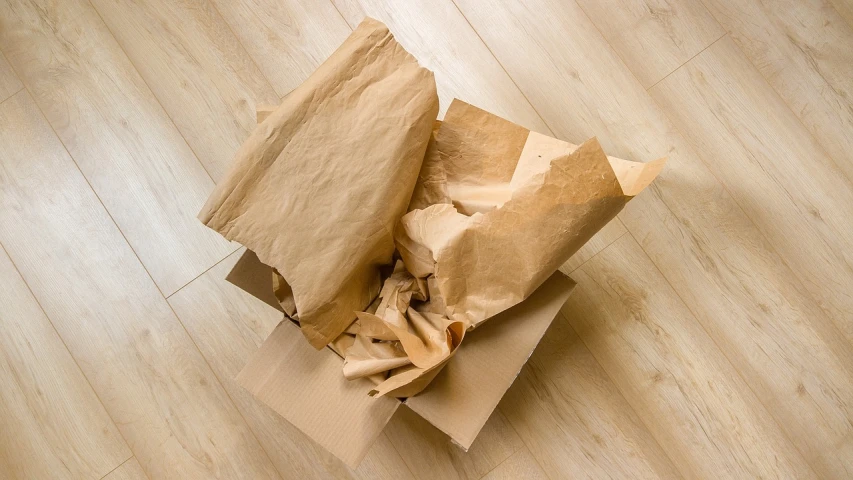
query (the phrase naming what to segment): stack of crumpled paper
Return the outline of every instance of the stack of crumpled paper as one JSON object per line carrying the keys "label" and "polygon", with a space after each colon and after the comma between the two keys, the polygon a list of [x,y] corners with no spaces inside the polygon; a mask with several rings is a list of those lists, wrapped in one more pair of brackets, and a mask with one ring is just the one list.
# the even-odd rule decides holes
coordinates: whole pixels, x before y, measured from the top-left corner
{"label": "stack of crumpled paper", "polygon": [[462,345],[466,332],[525,299],[657,176],[666,160],[640,163],[607,157],[594,137],[579,146],[533,132],[459,100],[453,100],[441,122],[436,120],[439,108],[434,76],[401,47],[382,23],[368,18],[314,73],[263,120],[239,150],[230,173],[218,184],[199,216],[206,225],[255,252],[261,261],[273,267],[275,293],[287,315],[298,323],[307,340],[317,349],[328,345],[344,358],[342,374],[349,378],[369,377],[377,384],[371,394],[405,397],[419,393]]}

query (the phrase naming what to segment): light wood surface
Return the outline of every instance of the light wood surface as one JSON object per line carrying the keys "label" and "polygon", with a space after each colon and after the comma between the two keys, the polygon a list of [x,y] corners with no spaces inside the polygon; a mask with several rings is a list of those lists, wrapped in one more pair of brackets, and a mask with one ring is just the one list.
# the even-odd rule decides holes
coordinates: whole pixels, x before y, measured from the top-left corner
{"label": "light wood surface", "polygon": [[283,97],[307,78],[341,43],[352,32],[330,1],[268,0],[211,0],[272,85],[279,96]]}
{"label": "light wood surface", "polygon": [[104,477],[103,480],[146,480],[148,479],[135,457],[132,457],[124,463]]}
{"label": "light wood surface", "polygon": [[[824,0],[747,1],[735,0],[703,0],[714,16],[730,34],[731,38],[806,127],[849,178],[853,178],[853,71],[853,26],[847,24],[832,5]],[[679,3],[694,3],[686,0]]]}
{"label": "light wood surface", "polygon": [[[703,123],[705,130],[687,134],[710,166],[731,191],[753,191],[761,194],[738,196],[741,205],[765,234],[828,313],[823,315],[816,309],[808,309],[807,323],[779,322],[790,315],[773,315],[773,324],[754,320],[754,339],[761,333],[773,349],[763,349],[750,356],[753,366],[770,368],[779,373],[779,363],[791,365],[790,372],[771,379],[766,373],[750,379],[758,394],[764,396],[764,389],[774,390],[766,402],[783,417],[794,441],[810,459],[819,456],[825,445],[839,443],[853,428],[846,420],[853,411],[853,386],[850,344],[838,340],[845,334],[851,340],[850,290],[842,286],[850,278],[851,264],[843,247],[852,232],[853,191],[848,180],[821,151],[809,134],[748,64],[731,40],[726,38],[699,55],[692,63],[669,77],[653,89],[653,94],[684,130]],[[799,250],[796,260],[791,257],[795,249]],[[802,312],[808,305],[794,306]],[[768,303],[780,307],[779,300]]]}
{"label": "light wood surface", "polygon": [[626,235],[574,273],[581,289],[572,296],[563,311],[628,402],[641,415],[652,434],[685,478],[816,478],[809,466],[737,372],[708,336],[632,237]]}
{"label": "light wood surface", "polygon": [[92,4],[142,77],[160,102],[212,178],[217,181],[227,172],[233,154],[255,126],[255,104],[278,104],[278,97],[214,6],[206,2],[177,2],[113,0],[94,0]]}
{"label": "light wood surface", "polygon": [[395,35],[399,42],[425,66],[435,71],[442,117],[453,97],[460,99],[501,116],[532,130],[549,134],[548,128],[474,31],[470,27],[465,18],[451,1],[435,1],[389,2],[381,0],[334,0],[334,4],[338,7],[351,27],[355,27],[366,15],[385,22]]}
{"label": "light wood surface", "polygon": [[[853,474],[853,199],[852,9],[848,0],[664,0],[447,0],[396,2],[385,0],[194,0],[182,2],[110,0],[0,0],[0,247],[0,414],[0,477],[121,479],[300,478],[474,479],[479,478],[850,478]],[[403,406],[357,470],[350,470],[235,384],[233,378],[281,316],[223,280],[239,253],[194,219],[198,209],[254,123],[255,104],[274,104],[308,76],[367,14],[381,20],[422,63],[435,71],[443,111],[455,96],[541,132],[577,143],[595,135],[610,155],[643,161],[669,156],[663,176],[562,268],[579,283],[568,303],[468,453]]]}
{"label": "light wood surface", "polygon": [[672,479],[680,477],[669,458],[601,367],[565,317],[561,315],[556,319],[514,384],[503,399],[500,407],[542,468],[552,478],[651,478]]}
{"label": "light wood surface", "polygon": [[577,2],[612,47],[621,57],[625,64],[645,88],[652,86],[701,51],[725,32],[704,7],[701,2],[688,0],[682,1],[659,0],[579,0]]}
{"label": "light wood surface", "polygon": [[526,447],[523,447],[483,477],[484,480],[513,480],[517,479],[536,480],[546,480],[549,478],[542,469],[536,462]]}
{"label": "light wood surface", "polygon": [[0,102],[4,101],[23,88],[23,86],[2,54],[0,54]]}
{"label": "light wood surface", "polygon": [[499,412],[494,414],[484,426],[475,442],[467,452],[448,441],[448,437],[411,410],[405,407],[401,407],[386,427],[385,433],[391,442],[401,453],[414,477],[421,480],[436,479],[479,479],[523,447],[523,443],[504,417]]}
{"label": "light wood surface", "polygon": [[849,26],[853,27],[853,1],[849,0],[830,0],[830,2],[841,16],[845,19]]}
{"label": "light wood surface", "polygon": [[42,2],[22,0],[3,0],[0,4],[0,40],[6,57],[112,217],[161,290],[168,295],[235,249],[216,234],[199,223],[195,217],[214,184],[178,131],[89,2],[84,0]]}
{"label": "light wood surface", "polygon": [[27,93],[23,92],[3,104],[2,167],[3,193],[0,205],[0,241],[30,288],[140,463],[152,478],[209,478],[213,476],[253,479],[278,478],[272,465],[194,344],[145,271]]}
{"label": "light wood surface", "polygon": [[[0,249],[0,326],[0,434],[0,451],[16,453],[0,455],[0,478],[100,478],[130,456],[130,451],[103,407],[4,250]],[[0,121],[15,121],[15,99],[0,108]],[[10,145],[10,139],[2,138],[0,145]]]}

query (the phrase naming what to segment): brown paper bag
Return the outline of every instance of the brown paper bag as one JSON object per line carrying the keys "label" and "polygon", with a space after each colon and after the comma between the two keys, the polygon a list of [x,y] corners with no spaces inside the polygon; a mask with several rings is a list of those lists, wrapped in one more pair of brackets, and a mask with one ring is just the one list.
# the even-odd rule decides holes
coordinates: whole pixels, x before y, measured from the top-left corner
{"label": "brown paper bag", "polygon": [[367,18],[352,34],[304,83],[292,91],[274,111],[258,126],[238,152],[230,173],[218,184],[198,217],[211,228],[253,250],[262,262],[277,269],[291,289],[302,331],[314,347],[320,349],[337,337],[379,293],[380,281],[378,267],[392,261],[394,225],[407,208],[439,107],[433,73],[419,66],[416,60],[399,45],[383,24]]}

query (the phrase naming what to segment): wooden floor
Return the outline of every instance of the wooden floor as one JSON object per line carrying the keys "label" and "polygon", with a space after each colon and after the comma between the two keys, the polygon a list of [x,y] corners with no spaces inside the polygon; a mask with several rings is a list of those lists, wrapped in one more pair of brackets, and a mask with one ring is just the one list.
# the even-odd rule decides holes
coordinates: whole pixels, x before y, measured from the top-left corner
{"label": "wooden floor", "polygon": [[[383,478],[387,479],[646,478],[853,478],[853,2],[847,0],[371,0],[0,0],[0,450],[0,479]],[[531,128],[577,143],[595,135],[611,155],[645,162],[666,155],[670,160],[663,175],[566,266],[579,286],[468,454],[463,453],[417,415],[401,408],[359,469],[351,471],[238,387],[232,379],[279,319],[277,313],[223,281],[240,248],[204,228],[194,217],[254,123],[254,105],[275,103],[308,76],[367,14],[387,23],[402,44],[436,74],[443,110],[455,96]]]}

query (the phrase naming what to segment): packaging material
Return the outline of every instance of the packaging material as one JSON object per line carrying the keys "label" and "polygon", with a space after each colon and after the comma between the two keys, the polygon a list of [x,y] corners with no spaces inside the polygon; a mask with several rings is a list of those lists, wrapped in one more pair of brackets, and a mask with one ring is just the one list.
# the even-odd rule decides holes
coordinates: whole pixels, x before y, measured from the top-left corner
{"label": "packaging material", "polygon": [[303,334],[316,349],[330,343],[352,323],[355,311],[363,310],[380,292],[379,266],[390,263],[394,252],[393,229],[400,216],[406,211],[439,107],[433,73],[423,67],[397,43],[384,25],[368,18],[305,82],[287,95],[282,104],[257,127],[238,151],[231,170],[216,187],[199,216],[207,226],[253,250],[264,263],[278,270],[292,289]]}
{"label": "packaging material", "polygon": [[344,374],[349,378],[383,375],[388,376],[370,394],[406,397],[417,394],[445,366],[461,344],[466,332],[528,297],[584,244],[657,176],[666,159],[641,164],[607,157],[595,138],[577,146],[534,132],[461,101],[454,99],[443,121],[435,125],[410,206],[411,211],[402,217],[394,237],[403,262],[384,284],[376,313],[358,313],[353,339],[346,343]]}
{"label": "packaging material", "polygon": [[286,96],[281,106],[258,108],[259,125],[238,152],[232,170],[217,186],[199,216],[206,225],[249,248],[226,278],[283,314],[283,320],[239,374],[238,383],[352,467],[356,466],[402,401],[467,450],[573,289],[574,283],[556,270],[656,177],[665,160],[643,164],[607,157],[594,137],[579,146],[539,134],[455,99],[442,122],[437,120],[438,102],[433,74],[418,65],[381,23],[367,18],[305,83]]}
{"label": "packaging material", "polygon": [[[369,379],[346,380],[341,374],[342,359],[330,347],[317,352],[306,343],[295,324],[286,318],[265,341],[238,376],[237,381],[252,394],[337,457],[355,469],[399,405],[404,403],[450,437],[457,444],[467,450],[533,351],[550,324],[556,318],[574,286],[574,282],[558,271],[526,300],[498,315],[467,335],[465,344],[422,393],[404,400],[389,397],[370,397],[365,393],[375,386]],[[280,308],[268,293],[272,290],[272,269],[259,261],[251,251],[246,250],[227,276],[227,280],[274,308]]]}

